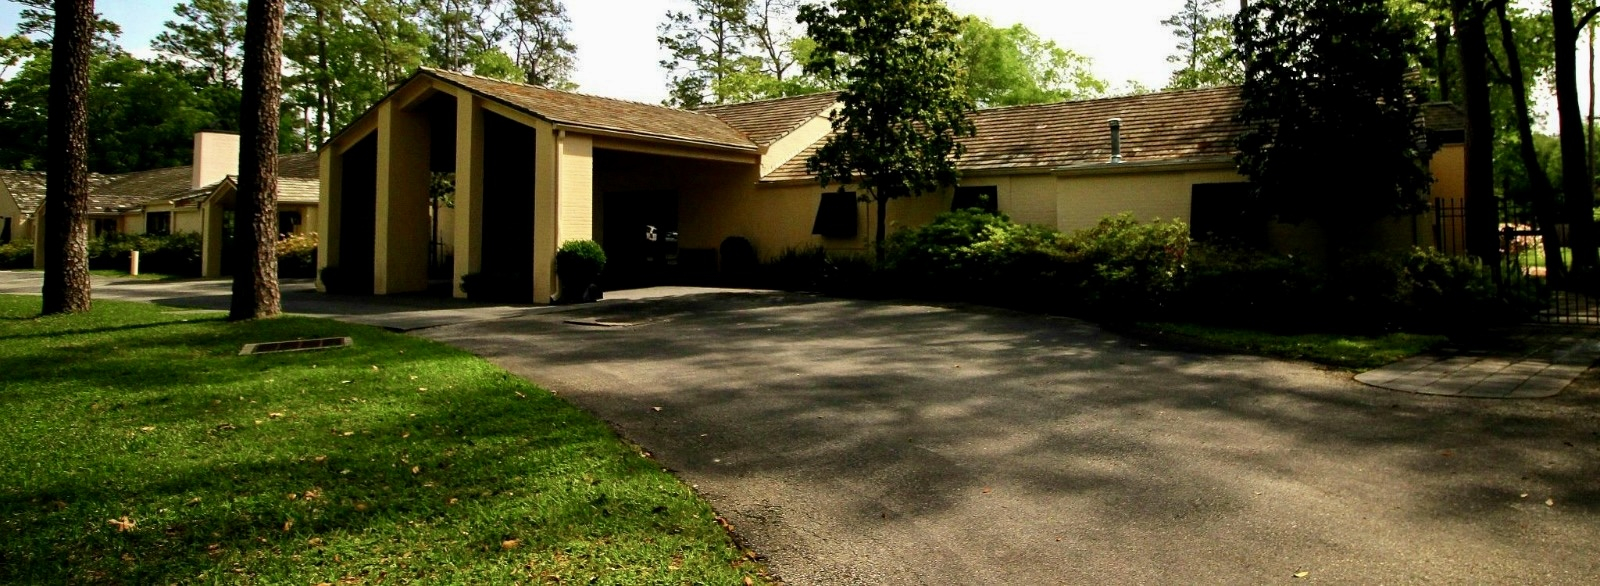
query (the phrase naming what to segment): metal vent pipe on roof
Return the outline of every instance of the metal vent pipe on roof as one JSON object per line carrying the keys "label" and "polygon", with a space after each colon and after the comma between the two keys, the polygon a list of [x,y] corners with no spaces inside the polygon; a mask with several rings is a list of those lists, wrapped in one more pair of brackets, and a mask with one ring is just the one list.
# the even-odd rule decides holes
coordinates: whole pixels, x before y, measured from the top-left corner
{"label": "metal vent pipe on roof", "polygon": [[1111,147],[1112,153],[1110,162],[1114,164],[1123,162],[1121,143],[1121,121],[1118,117],[1109,120],[1111,136]]}

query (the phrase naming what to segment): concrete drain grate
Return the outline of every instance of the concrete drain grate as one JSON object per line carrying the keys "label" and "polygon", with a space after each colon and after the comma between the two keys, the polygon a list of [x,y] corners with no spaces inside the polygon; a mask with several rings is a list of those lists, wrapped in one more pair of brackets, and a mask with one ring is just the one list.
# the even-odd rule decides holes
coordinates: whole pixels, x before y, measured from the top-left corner
{"label": "concrete drain grate", "polygon": [[605,320],[597,318],[564,320],[563,323],[570,325],[590,327],[609,328],[619,328],[632,327],[642,325],[647,322],[629,322]]}
{"label": "concrete drain grate", "polygon": [[245,344],[239,353],[240,356],[287,352],[306,351],[345,347],[353,345],[353,340],[349,337],[335,337],[328,338]]}

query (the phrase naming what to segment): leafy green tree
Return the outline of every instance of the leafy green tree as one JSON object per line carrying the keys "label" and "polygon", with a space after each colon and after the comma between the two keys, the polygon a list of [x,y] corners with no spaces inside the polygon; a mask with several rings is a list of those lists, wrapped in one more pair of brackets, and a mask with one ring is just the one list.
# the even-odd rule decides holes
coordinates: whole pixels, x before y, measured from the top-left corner
{"label": "leafy green tree", "polygon": [[570,23],[564,4],[558,0],[507,0],[500,12],[501,22],[514,64],[523,71],[525,83],[559,89],[575,89],[575,85],[569,80],[575,66],[576,47],[568,38]]}
{"label": "leafy green tree", "polygon": [[[93,139],[88,146],[86,159],[89,171],[111,173],[190,164],[193,133],[203,129],[235,129],[238,89],[204,84],[195,74],[174,63],[141,60],[126,54],[112,56],[98,55],[91,58],[87,124]],[[49,151],[36,141],[23,138],[43,136],[48,110],[50,51],[40,51],[33,59],[24,62],[12,79],[0,85],[0,168],[43,169]]]}
{"label": "leafy green tree", "polygon": [[244,3],[229,0],[192,0],[176,5],[173,10],[178,19],[165,22],[166,30],[157,35],[151,47],[160,52],[187,62],[203,72],[206,83],[233,86],[238,84],[244,31]]}
{"label": "leafy green tree", "polygon": [[[36,47],[47,49],[53,45],[54,21],[56,14],[56,6],[53,0],[10,0],[22,6],[18,16],[18,34],[34,39]],[[123,52],[118,43],[122,28],[116,23],[105,19],[98,13],[94,13],[93,32],[91,48],[94,53],[110,54]]]}
{"label": "leafy green tree", "polygon": [[669,12],[658,30],[658,42],[671,56],[659,62],[669,73],[669,104],[685,108],[694,108],[736,101],[733,80],[758,67],[757,60],[746,54],[745,47],[747,31],[746,18],[751,0],[691,0],[692,10]]}
{"label": "leafy green tree", "polygon": [[1167,57],[1167,62],[1181,66],[1174,71],[1166,89],[1171,90],[1191,89],[1236,84],[1242,80],[1242,68],[1238,59],[1233,56],[1230,19],[1223,11],[1223,0],[1185,0],[1181,10],[1162,22],[1178,38],[1177,53]]}
{"label": "leafy green tree", "polygon": [[1584,130],[1586,125],[1578,99],[1576,49],[1579,35],[1600,8],[1589,8],[1581,17],[1575,14],[1572,0],[1550,0],[1555,48],[1555,91],[1562,152],[1562,191],[1566,201],[1569,235],[1572,251],[1572,272],[1581,274],[1587,279],[1600,281],[1600,239],[1593,216],[1595,204],[1594,187]]}
{"label": "leafy green tree", "polygon": [[1092,74],[1090,58],[1059,47],[1055,42],[1043,39],[1020,23],[1007,28],[997,28],[984,19],[969,16],[961,21],[960,46],[967,73],[968,92],[976,103],[985,107],[1043,103],[1098,97],[1108,90],[1108,83]]}
{"label": "leafy green tree", "polygon": [[[1417,100],[1425,92],[1409,74],[1415,56],[1422,51],[1416,21],[1395,18],[1381,0],[1255,0],[1236,22],[1235,43],[1246,64],[1239,121],[1249,127],[1239,140],[1238,164],[1264,209],[1291,223],[1314,218],[1329,226],[1417,210],[1432,179],[1427,168],[1426,134],[1419,123]],[[1332,231],[1348,235],[1349,229]]]}
{"label": "leafy green tree", "polygon": [[967,92],[959,36],[962,23],[938,0],[837,0],[829,5],[801,6],[798,17],[817,44],[804,66],[807,73],[842,82],[841,108],[831,116],[834,132],[807,162],[807,169],[823,184],[855,185],[863,200],[876,202],[876,248],[879,262],[883,261],[887,203],[894,199],[919,195],[956,184],[959,176],[955,161],[964,153],[958,139],[976,134],[968,115],[976,106]]}
{"label": "leafy green tree", "polygon": [[471,66],[478,54],[489,50],[497,41],[491,18],[492,7],[490,0],[420,0],[416,3],[424,28],[432,41],[426,45],[424,64],[457,72],[472,72]]}

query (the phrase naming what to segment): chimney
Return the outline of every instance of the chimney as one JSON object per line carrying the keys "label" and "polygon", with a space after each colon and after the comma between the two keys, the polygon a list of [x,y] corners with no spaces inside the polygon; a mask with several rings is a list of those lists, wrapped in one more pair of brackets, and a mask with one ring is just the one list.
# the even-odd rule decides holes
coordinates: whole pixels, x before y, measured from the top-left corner
{"label": "chimney", "polygon": [[1118,117],[1109,120],[1110,131],[1111,135],[1111,147],[1112,153],[1110,162],[1114,164],[1123,163],[1121,143],[1121,121]]}
{"label": "chimney", "polygon": [[239,158],[239,137],[236,133],[213,131],[202,131],[195,134],[192,167],[192,190],[220,181],[228,175],[236,175]]}

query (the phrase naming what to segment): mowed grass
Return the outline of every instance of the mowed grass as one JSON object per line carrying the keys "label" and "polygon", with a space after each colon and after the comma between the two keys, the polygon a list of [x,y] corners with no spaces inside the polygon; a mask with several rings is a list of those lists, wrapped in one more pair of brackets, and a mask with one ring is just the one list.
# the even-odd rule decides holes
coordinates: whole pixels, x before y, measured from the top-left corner
{"label": "mowed grass", "polygon": [[[359,326],[295,317],[243,324],[227,324],[218,313],[185,311],[145,304],[98,301],[91,315],[39,318],[37,298],[0,295],[0,583],[499,584],[742,584],[747,577],[766,582],[760,566],[734,544],[705,501],[593,417],[475,357],[431,342]],[[351,348],[257,356],[236,356],[243,343],[335,336],[353,337]]]}
{"label": "mowed grass", "polygon": [[1376,336],[1365,336],[1317,333],[1303,334],[1284,334],[1245,329],[1226,328],[1186,323],[1141,323],[1132,327],[1135,334],[1177,345],[1314,362],[1350,370],[1365,370],[1378,367],[1423,352],[1448,340],[1443,336],[1406,333],[1393,333]]}

